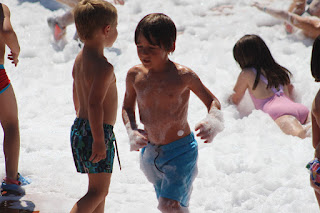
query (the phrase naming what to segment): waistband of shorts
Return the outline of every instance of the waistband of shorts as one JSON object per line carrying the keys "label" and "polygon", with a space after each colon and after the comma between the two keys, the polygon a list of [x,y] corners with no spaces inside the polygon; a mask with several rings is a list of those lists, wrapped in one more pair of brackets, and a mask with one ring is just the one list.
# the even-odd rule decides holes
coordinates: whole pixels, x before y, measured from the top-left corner
{"label": "waistband of shorts", "polygon": [[0,69],[5,69],[3,64],[0,64]]}
{"label": "waistband of shorts", "polygon": [[[80,124],[85,122],[89,124],[89,120],[87,119],[85,119],[77,117],[74,122],[74,124],[80,125]],[[106,127],[112,128],[113,130],[113,126],[109,124],[103,124],[104,129]]]}
{"label": "waistband of shorts", "polygon": [[[190,143],[194,141],[195,141],[194,133],[192,131],[190,134],[182,138],[165,145],[160,145],[157,147],[160,147],[163,151],[170,150],[174,149],[181,146],[186,145],[186,143]],[[157,146],[158,145],[155,145],[153,146]]]}

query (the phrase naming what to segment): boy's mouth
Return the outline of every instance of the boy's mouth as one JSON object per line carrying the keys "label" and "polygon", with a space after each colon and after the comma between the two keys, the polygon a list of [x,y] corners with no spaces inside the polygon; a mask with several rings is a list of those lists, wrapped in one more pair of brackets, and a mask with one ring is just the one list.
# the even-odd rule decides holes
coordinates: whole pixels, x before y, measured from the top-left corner
{"label": "boy's mouth", "polygon": [[142,62],[145,64],[147,64],[151,62],[151,61],[147,59],[143,59]]}

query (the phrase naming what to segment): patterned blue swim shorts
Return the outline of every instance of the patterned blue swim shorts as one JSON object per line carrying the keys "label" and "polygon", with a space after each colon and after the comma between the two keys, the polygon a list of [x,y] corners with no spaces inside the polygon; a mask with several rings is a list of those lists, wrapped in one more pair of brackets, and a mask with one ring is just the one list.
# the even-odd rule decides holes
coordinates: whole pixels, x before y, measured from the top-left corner
{"label": "patterned blue swim shorts", "polygon": [[72,125],[70,138],[71,140],[71,146],[74,160],[77,172],[82,173],[112,173],[114,158],[114,152],[115,154],[114,146],[114,142],[116,142],[115,136],[113,130],[113,126],[106,124],[103,125],[105,137],[106,153],[106,158],[102,160],[97,163],[92,163],[89,159],[92,154],[92,147],[93,139],[91,129],[89,123],[87,119],[76,118],[73,125]]}

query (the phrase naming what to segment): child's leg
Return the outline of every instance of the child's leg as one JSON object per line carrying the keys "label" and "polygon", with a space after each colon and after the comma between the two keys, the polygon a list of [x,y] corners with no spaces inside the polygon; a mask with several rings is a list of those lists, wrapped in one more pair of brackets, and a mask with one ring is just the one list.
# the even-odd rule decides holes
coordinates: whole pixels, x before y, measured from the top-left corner
{"label": "child's leg", "polygon": [[5,158],[6,174],[7,177],[15,180],[17,179],[18,169],[19,158],[20,142],[19,128],[18,113],[17,105],[15,95],[11,84],[4,92],[0,94],[0,109],[0,120],[4,133],[4,141],[3,146]]}
{"label": "child's leg", "polygon": [[320,19],[313,17],[303,17],[293,13],[291,13],[287,11],[274,9],[266,7],[263,7],[263,6],[259,4],[255,4],[255,5],[258,9],[263,11],[276,18],[280,19],[289,23],[296,27],[301,29],[305,35],[312,38],[316,38],[320,33]]}
{"label": "child's leg", "polygon": [[89,182],[88,191],[73,207],[70,213],[92,213],[90,212],[100,213],[104,212],[104,208],[105,198],[107,196],[110,184],[111,178],[111,173],[99,173],[95,174],[88,174]]}
{"label": "child's leg", "polygon": [[67,11],[64,15],[63,13],[63,15],[56,18],[56,20],[61,26],[62,27],[68,27],[66,26],[70,25],[74,23],[74,18],[72,10]]}
{"label": "child's leg", "polygon": [[293,0],[290,6],[289,7],[288,11],[296,14],[299,15],[303,14],[305,11],[306,0]]}
{"label": "child's leg", "polygon": [[289,115],[285,115],[276,119],[275,121],[280,128],[283,132],[289,135],[297,136],[303,139],[306,138],[307,131],[308,129],[302,126],[300,122],[293,116]]}
{"label": "child's leg", "polygon": [[189,211],[187,207],[182,207],[178,201],[166,198],[160,197],[159,199],[159,203],[158,208],[161,212],[166,213],[173,213],[171,212],[178,213],[188,213]]}
{"label": "child's leg", "polygon": [[315,192],[316,198],[318,202],[319,208],[320,206],[320,195],[316,190]]}

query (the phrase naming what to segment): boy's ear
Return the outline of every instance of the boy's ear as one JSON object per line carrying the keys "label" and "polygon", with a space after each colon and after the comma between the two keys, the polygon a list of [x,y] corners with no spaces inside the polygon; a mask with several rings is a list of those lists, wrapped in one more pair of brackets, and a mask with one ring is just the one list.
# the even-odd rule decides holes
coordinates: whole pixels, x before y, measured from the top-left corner
{"label": "boy's ear", "polygon": [[110,31],[111,27],[112,26],[108,25],[107,26],[103,28],[103,33],[106,35],[108,35],[109,31]]}
{"label": "boy's ear", "polygon": [[175,41],[169,51],[169,53],[173,53],[175,50]]}

